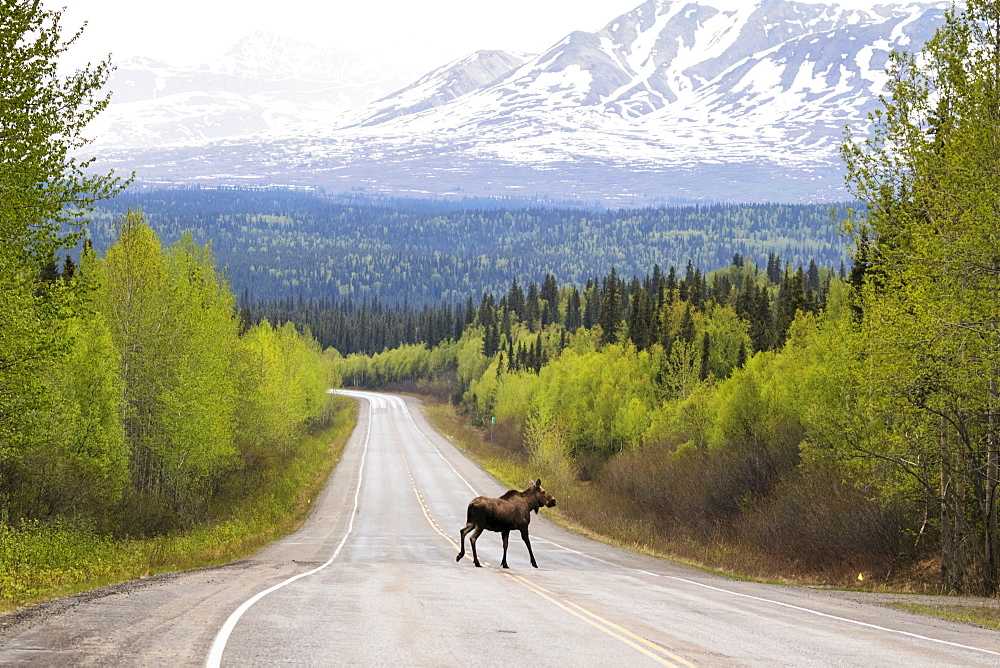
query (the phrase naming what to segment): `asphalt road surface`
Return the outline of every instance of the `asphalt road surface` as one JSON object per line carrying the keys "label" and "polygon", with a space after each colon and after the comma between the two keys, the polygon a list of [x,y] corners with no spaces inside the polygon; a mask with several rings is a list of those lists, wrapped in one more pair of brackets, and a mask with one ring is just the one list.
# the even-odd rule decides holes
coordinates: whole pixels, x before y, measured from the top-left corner
{"label": "asphalt road surface", "polygon": [[457,451],[426,422],[413,398],[349,391],[362,402],[357,427],[331,480],[302,530],[266,548],[252,558],[222,567],[148,578],[29,608],[0,618],[0,664],[73,665],[352,665],[497,666],[526,663],[553,666],[700,665],[784,665],[943,666],[1000,665],[1000,633],[873,605],[861,595],[739,582],[618,549],[577,536],[535,515],[530,528],[538,569],[531,569],[526,549],[515,532],[511,537],[507,570],[500,568],[500,535],[485,532],[478,543],[483,568],[474,568],[470,554],[456,564],[457,542],[468,501],[479,494],[497,496],[505,490]]}

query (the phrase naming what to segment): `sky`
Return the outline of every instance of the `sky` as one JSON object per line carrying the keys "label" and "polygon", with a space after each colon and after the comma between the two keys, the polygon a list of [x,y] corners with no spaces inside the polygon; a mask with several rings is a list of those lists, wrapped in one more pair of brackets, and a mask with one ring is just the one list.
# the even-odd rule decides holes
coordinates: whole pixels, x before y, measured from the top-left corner
{"label": "sky", "polygon": [[[251,33],[262,30],[317,45],[357,51],[374,51],[407,63],[407,69],[431,69],[481,48],[541,53],[574,30],[595,31],[641,4],[641,0],[509,0],[485,2],[470,0],[42,0],[50,8],[65,6],[64,29],[67,34],[85,21],[89,23],[81,40],[64,56],[64,64],[76,66],[111,55],[114,63],[136,56],[150,56],[178,66],[208,63],[224,54],[228,47]],[[891,3],[896,0],[840,0],[841,4],[862,7]]]}
{"label": "sky", "polygon": [[155,57],[177,66],[209,62],[221,56],[229,46],[259,29],[310,43],[356,51],[376,51],[422,66],[435,67],[479,49],[499,49],[528,52],[541,52],[574,30],[599,31],[609,20],[638,6],[642,0],[511,0],[484,2],[473,0],[169,0],[44,0],[49,7],[68,5],[64,16],[66,31],[85,21],[89,22],[82,39],[67,55],[95,62],[111,52],[115,62],[139,55]]}

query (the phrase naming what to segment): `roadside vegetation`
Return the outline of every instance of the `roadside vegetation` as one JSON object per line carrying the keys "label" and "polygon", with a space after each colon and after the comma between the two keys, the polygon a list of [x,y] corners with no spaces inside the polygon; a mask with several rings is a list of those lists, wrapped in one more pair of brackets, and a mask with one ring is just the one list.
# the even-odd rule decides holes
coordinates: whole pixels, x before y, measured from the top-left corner
{"label": "roadside vegetation", "polygon": [[[573,287],[528,294],[555,294],[552,304],[540,299],[538,309],[525,305],[521,318],[517,285],[499,300],[488,294],[462,337],[430,348],[413,344],[370,356],[350,355],[336,363],[345,383],[417,391],[454,404],[468,426],[457,425],[442,405],[430,409],[432,416],[492,473],[515,488],[528,478],[541,477],[559,500],[558,512],[570,524],[623,545],[757,578],[855,586],[861,573],[865,587],[905,582],[927,556],[920,533],[923,505],[910,508],[882,488],[863,460],[848,451],[852,434],[842,429],[855,407],[840,400],[858,392],[852,369],[853,314],[847,284],[831,272],[822,272],[821,289],[813,293],[803,271],[788,269],[775,286],[764,271],[743,263],[702,278],[695,269],[679,281],[655,271],[643,281],[622,281],[610,272],[599,288],[583,294],[583,311],[596,306],[595,324],[569,330],[580,295]],[[751,294],[760,300],[761,309],[744,309]],[[541,311],[550,313],[548,325],[542,325]],[[917,587],[935,588],[932,582],[916,582]]]}
{"label": "roadside vegetation", "polygon": [[357,403],[342,397],[331,398],[331,427],[313,429],[293,446],[285,465],[270,478],[245,486],[243,498],[234,498],[212,519],[190,529],[149,536],[103,534],[68,518],[20,522],[16,526],[0,525],[0,613],[31,603],[159,573],[216,565],[248,556],[272,541],[298,530],[332,471],[354,426]]}
{"label": "roadside vegetation", "polygon": [[517,285],[499,299],[487,294],[462,334],[431,347],[410,345],[368,356],[348,355],[338,366],[347,383],[437,387],[437,395],[448,393],[473,424],[487,431],[494,448],[485,460],[490,469],[546,479],[567,519],[623,543],[766,579],[791,577],[801,582],[994,596],[998,593],[1000,450],[1000,173],[1000,1],[974,0],[947,13],[946,23],[919,54],[895,54],[888,65],[889,92],[865,139],[848,134],[842,147],[852,191],[865,206],[845,218],[841,229],[852,238],[854,263],[849,273],[780,266],[777,278],[736,256],[730,268],[703,275],[689,266],[683,281],[654,267],[644,279],[620,280],[614,271],[586,289],[531,284],[525,307]]}
{"label": "roadside vegetation", "polygon": [[61,37],[60,12],[43,9],[38,2],[14,0],[0,5],[0,188],[0,584],[0,610],[59,593],[172,568],[194,566],[242,555],[295,526],[330,470],[353,423],[353,408],[326,392],[337,383],[329,360],[313,337],[289,324],[275,328],[265,321],[249,326],[239,320],[234,296],[217,270],[210,247],[196,244],[188,233],[165,249],[140,212],[130,211],[117,220],[114,241],[101,256],[85,242],[76,259],[67,252],[79,245],[94,201],[117,194],[126,184],[113,175],[89,175],[90,163],[72,157],[87,144],[81,132],[107,101],[96,96],[110,73],[107,62],[61,77],[56,60],[74,42]]}
{"label": "roadside vegetation", "polygon": [[936,616],[957,621],[975,624],[1000,630],[1000,610],[996,606],[985,604],[978,605],[974,604],[956,605],[941,604],[941,605],[905,603],[897,603],[891,606],[917,613]]}

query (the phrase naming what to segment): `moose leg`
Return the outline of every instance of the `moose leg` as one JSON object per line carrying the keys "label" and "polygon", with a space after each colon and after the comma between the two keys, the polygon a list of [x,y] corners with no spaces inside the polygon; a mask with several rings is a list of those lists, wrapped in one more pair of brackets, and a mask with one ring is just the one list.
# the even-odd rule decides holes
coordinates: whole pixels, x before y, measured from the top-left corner
{"label": "moose leg", "polygon": [[459,553],[456,558],[456,562],[461,560],[465,554],[465,538],[467,534],[474,528],[474,524],[470,522],[465,525],[461,530],[460,535],[460,542],[461,548]]}
{"label": "moose leg", "polygon": [[529,553],[531,564],[533,567],[537,568],[537,564],[533,554],[530,542],[527,528],[520,529],[521,536],[524,542],[527,547]]}
{"label": "moose leg", "polygon": [[502,563],[502,567],[506,569],[509,568],[507,561],[507,554],[508,544],[509,530],[503,530],[502,533],[503,555]]}
{"label": "moose leg", "polygon": [[469,539],[474,559],[474,563],[476,567],[482,567],[478,559],[476,548],[476,542],[478,538],[483,531],[483,528],[477,526],[473,532]]}

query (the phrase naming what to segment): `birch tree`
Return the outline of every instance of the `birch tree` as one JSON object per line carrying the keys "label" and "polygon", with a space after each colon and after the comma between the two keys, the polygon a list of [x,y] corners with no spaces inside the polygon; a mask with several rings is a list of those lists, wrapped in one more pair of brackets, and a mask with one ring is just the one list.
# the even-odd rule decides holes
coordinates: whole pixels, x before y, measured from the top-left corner
{"label": "birch tree", "polygon": [[867,213],[845,226],[855,237],[858,254],[869,264],[859,295],[862,317],[862,381],[867,390],[867,409],[880,417],[884,430],[879,437],[858,442],[860,453],[892,463],[937,505],[943,582],[946,589],[996,594],[998,588],[997,499],[1000,444],[998,437],[998,374],[1000,367],[1000,166],[1000,1],[969,0],[963,10],[952,8],[934,38],[918,54],[895,53],[890,63],[888,92],[865,140],[849,134],[843,146],[851,190],[867,205]]}

